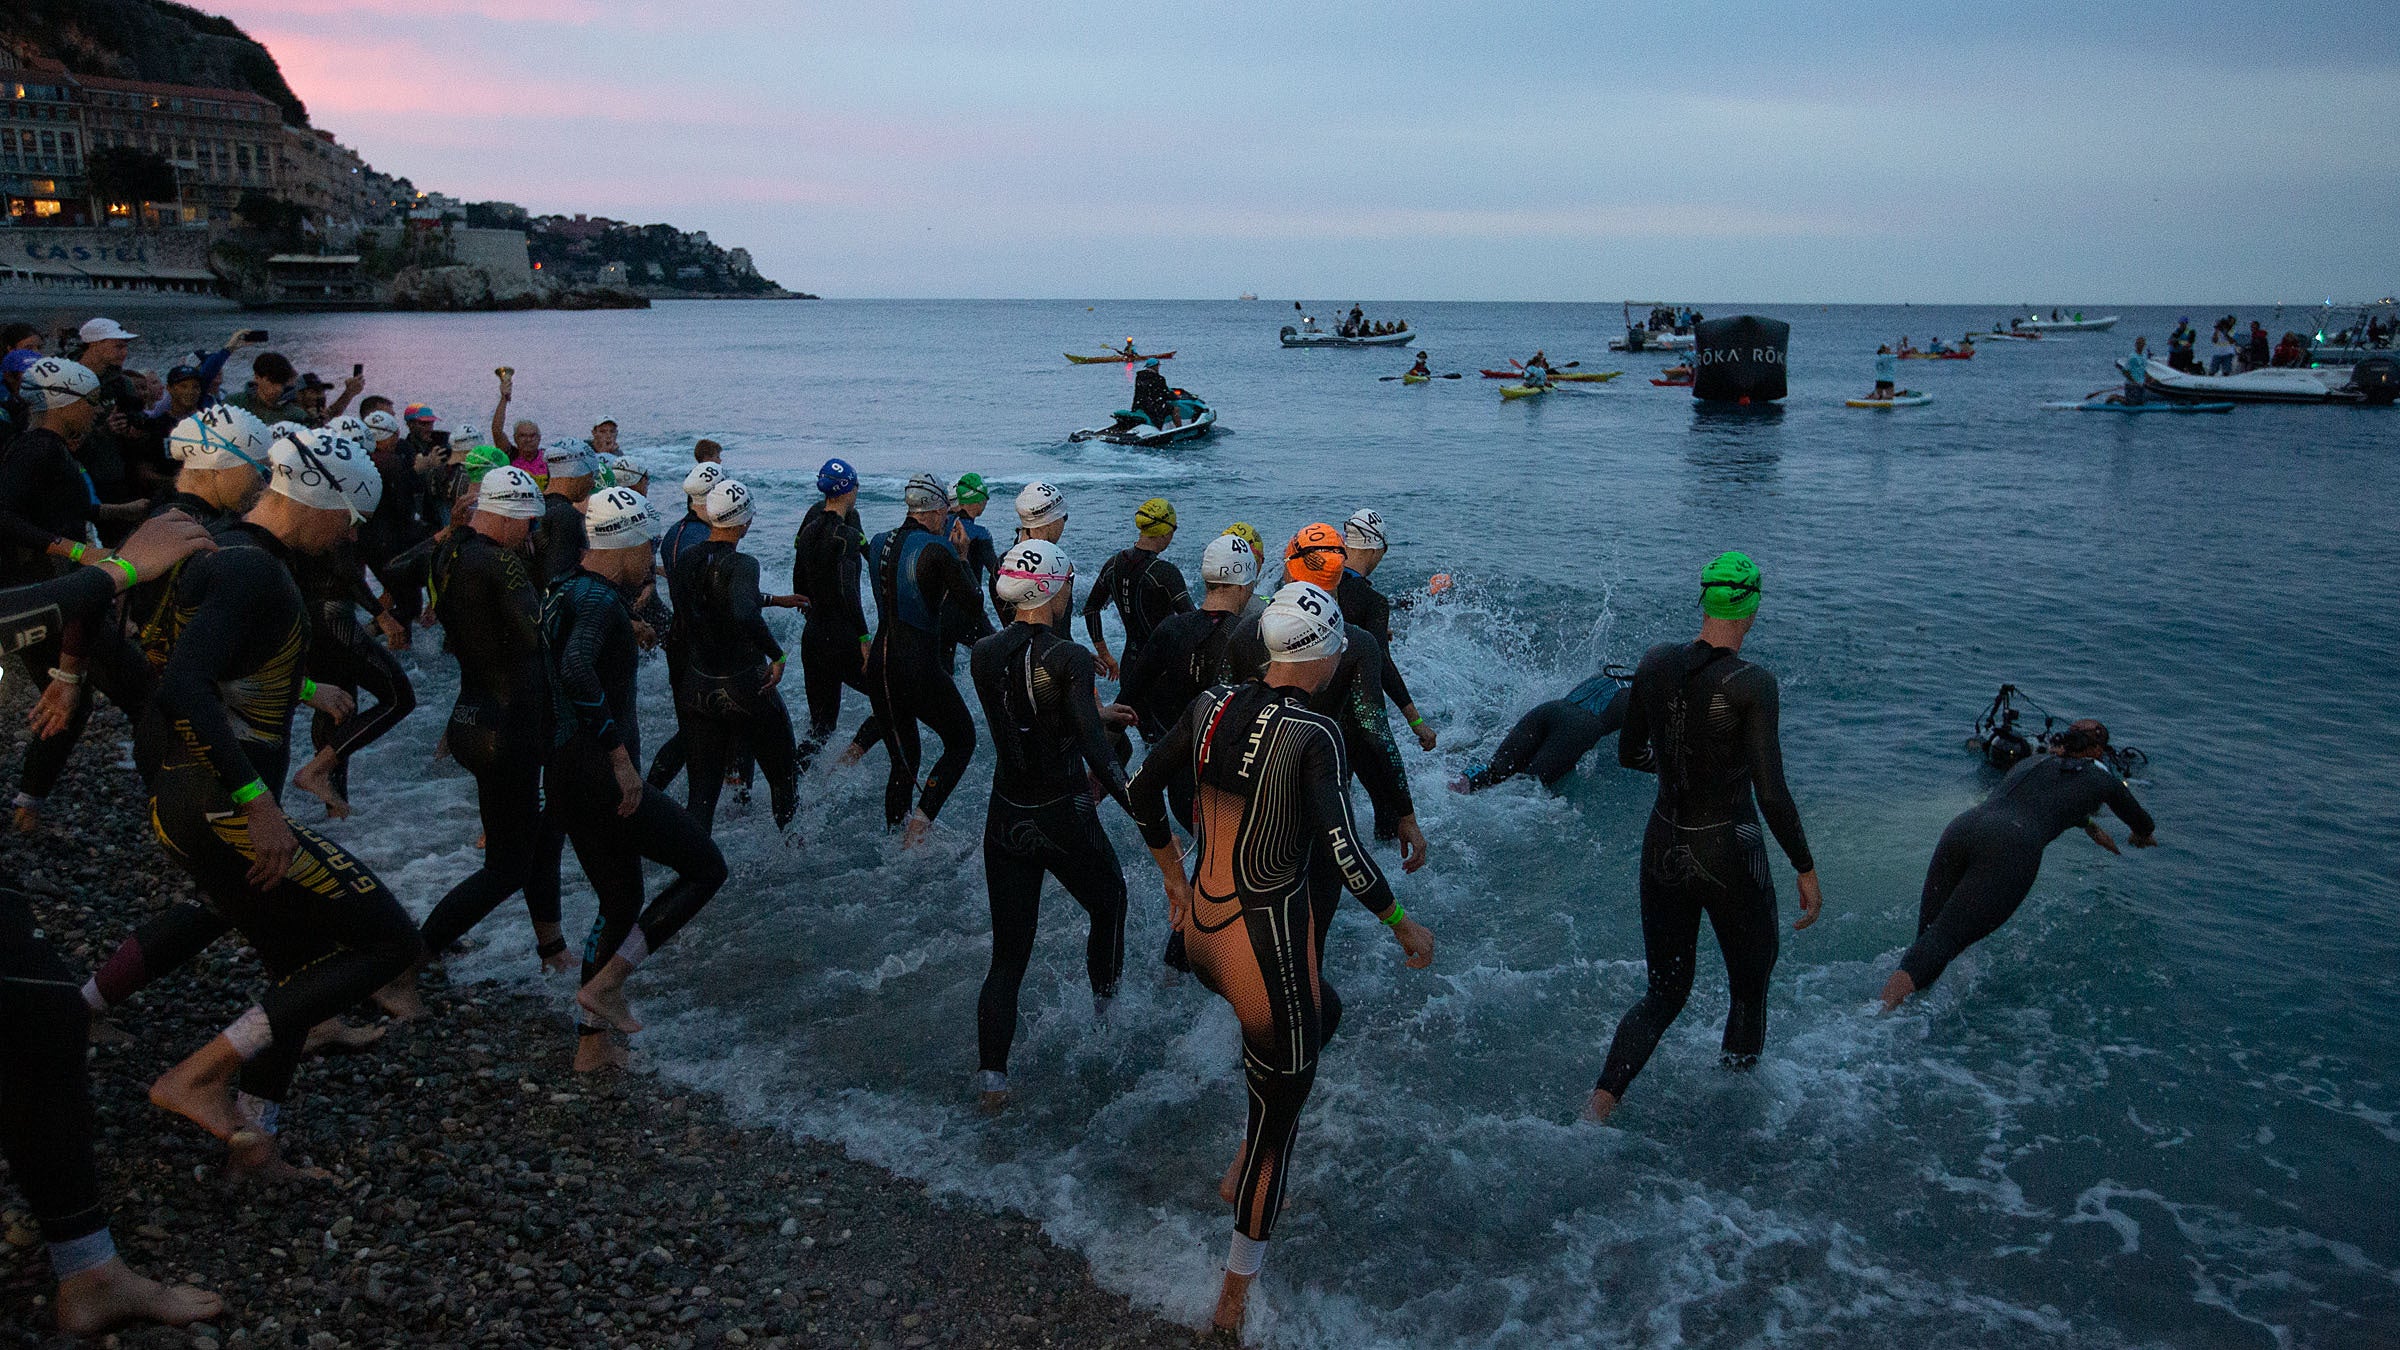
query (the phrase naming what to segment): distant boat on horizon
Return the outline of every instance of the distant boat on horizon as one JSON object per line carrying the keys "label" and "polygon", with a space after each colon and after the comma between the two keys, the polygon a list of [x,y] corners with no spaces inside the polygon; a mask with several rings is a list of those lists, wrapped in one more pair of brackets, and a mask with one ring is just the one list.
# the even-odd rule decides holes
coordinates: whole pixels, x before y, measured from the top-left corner
{"label": "distant boat on horizon", "polygon": [[1259,298],[1255,293],[1245,292],[1238,296],[1239,301],[1255,301]]}

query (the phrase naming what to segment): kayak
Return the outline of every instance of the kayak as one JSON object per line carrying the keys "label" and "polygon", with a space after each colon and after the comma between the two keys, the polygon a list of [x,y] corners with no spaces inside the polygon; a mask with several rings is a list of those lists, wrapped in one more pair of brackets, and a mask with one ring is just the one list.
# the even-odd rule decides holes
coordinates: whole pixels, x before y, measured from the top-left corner
{"label": "kayak", "polygon": [[1076,364],[1127,364],[1144,360],[1162,360],[1173,359],[1177,353],[1173,351],[1158,353],[1152,353],[1129,357],[1122,354],[1114,354],[1099,356],[1082,356],[1070,353],[1065,354],[1067,361]]}
{"label": "kayak", "polygon": [[1994,330],[1986,332],[1977,332],[1969,335],[1979,342],[1993,339],[2023,341],[2040,341],[2042,336],[2039,332],[2026,332]]}
{"label": "kayak", "polygon": [[1658,387],[1691,387],[1694,382],[1692,378],[1679,378],[1675,379],[1661,378],[1654,378],[1649,382]]}
{"label": "kayak", "polygon": [[1961,360],[1972,359],[1975,353],[1970,349],[1947,352],[1915,351],[1899,353],[1900,359],[1937,360]]}
{"label": "kayak", "polygon": [[1335,333],[1318,331],[1304,331],[1288,325],[1282,328],[1279,335],[1281,343],[1286,348],[1315,347],[1357,348],[1400,345],[1413,342],[1417,336],[1412,329],[1403,329],[1398,332],[1352,337],[1346,337]]}
{"label": "kayak", "polygon": [[1500,388],[1499,393],[1504,400],[1519,399],[1552,392],[1552,386],[1509,385]]}
{"label": "kayak", "polygon": [[2038,405],[2041,409],[2132,414],[2153,413],[2230,413],[2235,405],[2230,402],[2197,403],[2164,401],[2132,404],[2092,400],[2077,402],[2048,402]]}
{"label": "kayak", "polygon": [[1200,405],[1196,417],[1172,427],[1158,427],[1147,418],[1129,410],[1121,410],[1114,414],[1114,422],[1108,427],[1083,429],[1073,432],[1068,439],[1071,443],[1095,440],[1118,445],[1154,447],[1170,445],[1207,436],[1216,424],[1217,416],[1213,409]]}
{"label": "kayak", "polygon": [[1845,406],[1851,408],[1880,409],[1888,410],[1894,408],[1922,406],[1932,401],[1932,395],[1915,391],[1904,391],[1894,397],[1883,399],[1851,399],[1845,401]]}
{"label": "kayak", "polygon": [[1428,383],[1432,377],[1428,375],[1404,374],[1399,381],[1405,385],[1412,385]]}
{"label": "kayak", "polygon": [[1625,372],[1619,371],[1593,372],[1571,372],[1554,372],[1550,378],[1555,382],[1594,383],[1604,383],[1620,376]]}

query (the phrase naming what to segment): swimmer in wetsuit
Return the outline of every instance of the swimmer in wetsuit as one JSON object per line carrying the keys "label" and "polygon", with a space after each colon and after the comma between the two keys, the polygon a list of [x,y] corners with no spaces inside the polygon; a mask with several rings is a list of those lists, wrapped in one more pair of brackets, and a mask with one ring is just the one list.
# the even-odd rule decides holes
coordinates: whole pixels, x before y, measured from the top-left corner
{"label": "swimmer in wetsuit", "polygon": [[786,668],[783,649],[764,619],[763,606],[798,608],[798,597],[765,597],[760,593],[758,561],[737,547],[755,515],[755,501],[747,486],[729,477],[712,488],[701,510],[711,529],[707,540],[687,547],[676,560],[671,580],[676,599],[675,620],[685,652],[684,680],[676,692],[676,713],[689,763],[686,809],[703,831],[712,834],[718,800],[737,745],[747,746],[767,775],[776,827],[787,827],[796,810],[798,767],[791,719],[779,689]]}
{"label": "swimmer in wetsuit", "polygon": [[564,971],[573,965],[562,929],[559,871],[561,842],[543,818],[542,767],[554,729],[541,593],[534,585],[525,546],[544,505],[538,488],[524,471],[505,465],[489,471],[480,484],[471,516],[435,556],[432,571],[434,607],[460,667],[460,686],[444,736],[454,761],[474,776],[485,843],[481,867],[452,887],[428,916],[419,932],[430,957],[442,954],[511,895],[523,890],[536,941],[536,956],[547,970]]}
{"label": "swimmer in wetsuit", "polygon": [[[1395,709],[1399,711],[1425,751],[1436,749],[1437,737],[1434,728],[1420,713],[1393,657],[1390,619],[1391,601],[1373,587],[1369,578],[1387,554],[1388,541],[1382,518],[1373,508],[1362,508],[1351,515],[1344,527],[1341,567],[1334,590],[1346,620],[1372,633],[1386,653],[1380,687]],[[1314,574],[1294,576],[1324,586],[1324,581]],[[1330,562],[1330,555],[1311,555]]]}
{"label": "swimmer in wetsuit", "polygon": [[1087,969],[1096,1017],[1104,1017],[1122,972],[1127,894],[1122,869],[1098,817],[1093,783],[1130,811],[1126,777],[1109,744],[1095,697],[1092,654],[1055,631],[1072,611],[1074,568],[1061,549],[1044,541],[1014,545],[999,564],[999,588],[1016,615],[1010,626],[973,647],[969,666],[997,757],[982,848],[992,924],[992,959],[978,1000],[979,1093],[987,1111],[1006,1105],[1008,1056],[1018,1027],[1018,995],[1032,954],[1045,873],[1055,878],[1088,914]]}
{"label": "swimmer in wetsuit", "polygon": [[1973,944],[1992,934],[2014,914],[2034,885],[2046,846],[2070,828],[2080,827],[2102,847],[2118,852],[2114,839],[2096,819],[2104,805],[2132,829],[2131,842],[2137,848],[2156,847],[2155,822],[2134,797],[2128,786],[2102,762],[2110,747],[2107,727],[2089,718],[2071,725],[2055,754],[2036,756],[2017,765],[1985,801],[1956,816],[1940,837],[1923,886],[1917,936],[1881,993],[1883,1011],[1890,1012],[1910,995],[1930,987],[1948,965]]}
{"label": "swimmer in wetsuit", "polygon": [[1631,693],[1616,677],[1603,673],[1581,683],[1565,697],[1540,704],[1524,715],[1504,738],[1487,766],[1479,767],[1453,783],[1454,790],[1470,793],[1493,787],[1521,773],[1530,773],[1547,788],[1555,788],[1602,739],[1619,731],[1625,721]]}
{"label": "swimmer in wetsuit", "polygon": [[[708,493],[728,476],[719,463],[701,461],[687,474],[682,484],[688,509],[680,519],[664,528],[656,544],[655,578],[665,579],[672,588],[675,565],[686,550],[709,539],[710,527],[702,512]],[[649,785],[665,791],[686,768],[685,748],[679,730],[657,748],[646,775]],[[678,628],[669,614],[662,645],[667,663],[670,694],[679,698],[684,687],[688,658],[687,641],[690,625]],[[654,588],[649,593],[655,603]]]}
{"label": "swimmer in wetsuit", "polygon": [[544,493],[544,512],[533,534],[535,582],[546,590],[575,571],[586,547],[584,512],[593,491],[598,465],[588,446],[576,441],[560,441],[543,448],[542,459],[547,471]]}
{"label": "swimmer in wetsuit", "polygon": [[[640,730],[635,695],[638,652],[630,603],[651,576],[657,519],[644,498],[628,489],[612,488],[593,496],[587,519],[588,544],[577,571],[551,587],[544,599],[544,623],[557,725],[544,777],[551,819],[573,846],[597,899],[598,912],[584,952],[574,1069],[583,1073],[624,1065],[627,1057],[611,1033],[630,1035],[643,1029],[624,998],[624,984],[649,954],[664,946],[720,889],[728,875],[723,856],[699,825],[638,773]],[[645,908],[643,862],[656,862],[676,875]]]}
{"label": "swimmer in wetsuit", "polygon": [[271,487],[241,522],[218,535],[219,550],[184,563],[144,644],[159,673],[156,693],[134,730],[135,760],[148,785],[153,826],[167,853],[196,883],[219,922],[240,931],[274,979],[271,989],[224,1032],[153,1083],[152,1103],[189,1118],[225,1142],[236,1170],[284,1171],[275,1142],[280,1112],[311,1029],[367,998],[420,959],[416,925],[374,873],[328,841],[289,822],[276,802],[288,763],[292,715],[304,695],[308,621],[289,566],[295,554],[324,554],[348,536],[368,507],[373,468],[346,438],[293,429],[273,442]]}
{"label": "swimmer in wetsuit", "polygon": [[[990,634],[984,609],[957,550],[961,537],[950,527],[948,490],[929,474],[917,474],[904,489],[908,515],[899,526],[876,537],[869,555],[880,626],[868,657],[867,680],[890,755],[885,802],[887,828],[907,821],[906,845],[920,843],[973,756],[973,723],[949,669],[949,647]],[[942,752],[918,791],[917,777],[921,763],[920,722],[932,729],[942,742]],[[914,811],[909,807],[912,791],[918,794]]]}
{"label": "swimmer in wetsuit", "polygon": [[[865,618],[860,588],[866,541],[856,509],[858,474],[848,462],[837,458],[824,461],[815,480],[824,500],[809,507],[795,538],[791,591],[804,602],[805,620],[799,644],[809,716],[808,733],[797,749],[802,772],[835,733],[845,686],[870,696],[863,674],[872,633]],[[883,731],[870,714],[851,742],[857,753],[881,741]]]}
{"label": "swimmer in wetsuit", "polygon": [[1135,521],[1139,535],[1135,544],[1111,556],[1100,568],[1083,608],[1085,624],[1101,673],[1112,679],[1121,678],[1120,660],[1112,653],[1102,630],[1101,613],[1113,605],[1123,626],[1125,638],[1122,664],[1131,664],[1150,635],[1168,618],[1194,608],[1181,572],[1162,555],[1173,542],[1177,523],[1174,507],[1164,498],[1151,498],[1136,509]]}
{"label": "swimmer in wetsuit", "polygon": [[[294,578],[308,607],[311,626],[308,674],[319,686],[337,689],[354,701],[361,690],[375,698],[371,710],[355,707],[341,719],[321,711],[311,720],[315,754],[292,775],[292,785],[320,799],[332,819],[348,818],[347,765],[351,758],[398,725],[416,706],[414,687],[391,652],[407,646],[409,634],[394,614],[389,596],[378,597],[367,585],[358,544],[346,540],[322,555],[295,558]],[[370,512],[380,506],[384,477],[371,471],[363,478],[361,510]],[[357,611],[363,607],[375,613],[382,640],[371,637],[358,622]],[[342,435],[360,460],[369,458],[365,443],[330,428],[325,435]]]}
{"label": "swimmer in wetsuit", "polygon": [[[1356,835],[1345,791],[1347,771],[1340,731],[1305,705],[1311,691],[1333,678],[1346,635],[1335,600],[1312,586],[1281,591],[1260,623],[1270,664],[1265,677],[1218,689],[1195,701],[1146,758],[1130,789],[1136,820],[1161,872],[1174,928],[1183,933],[1195,974],[1233,1007],[1241,1028],[1248,1109],[1243,1145],[1219,1188],[1237,1216],[1214,1323],[1237,1329],[1282,1205],[1298,1118],[1313,1083],[1318,1053],[1339,1022],[1339,1001],[1321,975],[1322,949],[1331,918],[1313,905],[1307,876],[1312,853],[1324,855],[1338,871],[1343,886],[1392,929],[1412,969],[1431,965],[1433,934],[1407,915]],[[1194,867],[1188,882],[1168,820],[1166,786],[1177,775],[1195,779]]]}
{"label": "swimmer in wetsuit", "polygon": [[1709,919],[1726,962],[1731,998],[1720,1060],[1728,1068],[1752,1067],[1764,1046],[1767,984],[1779,950],[1778,915],[1760,827],[1761,816],[1797,871],[1802,914],[1794,930],[1808,928],[1821,913],[1821,894],[1799,814],[1783,778],[1778,730],[1778,688],[1772,673],[1737,656],[1757,612],[1763,576],[1747,556],[1728,551],[1702,569],[1703,626],[1697,642],[1653,647],[1638,666],[1618,747],[1622,766],[1657,774],[1659,791],[1643,839],[1640,892],[1648,991],[1621,1021],[1582,1118],[1597,1123],[1611,1114],[1690,995],[1701,918]]}

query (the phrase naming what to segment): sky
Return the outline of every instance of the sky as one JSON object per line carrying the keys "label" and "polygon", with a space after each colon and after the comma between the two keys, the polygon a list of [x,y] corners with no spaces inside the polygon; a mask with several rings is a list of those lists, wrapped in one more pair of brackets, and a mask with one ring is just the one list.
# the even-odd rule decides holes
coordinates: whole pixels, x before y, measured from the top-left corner
{"label": "sky", "polygon": [[319,126],[423,190],[705,230],[790,287],[838,296],[1620,300],[2093,304],[2354,300],[2400,291],[2400,30],[2354,2],[2148,6],[1659,2],[1467,6],[1427,3],[768,3],[763,0],[203,0],[267,43]]}

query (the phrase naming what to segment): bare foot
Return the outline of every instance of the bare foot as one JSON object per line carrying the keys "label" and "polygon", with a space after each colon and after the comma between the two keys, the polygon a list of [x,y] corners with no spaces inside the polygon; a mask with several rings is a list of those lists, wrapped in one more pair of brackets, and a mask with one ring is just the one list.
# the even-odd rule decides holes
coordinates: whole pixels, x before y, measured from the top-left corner
{"label": "bare foot", "polygon": [[1579,1119],[1586,1123],[1603,1124],[1620,1105],[1620,1099],[1604,1090],[1595,1088],[1579,1115]]}
{"label": "bare foot", "polygon": [[55,1306],[59,1330],[73,1336],[91,1335],[133,1322],[155,1322],[177,1327],[215,1317],[223,1310],[222,1300],[214,1293],[190,1286],[171,1286],[141,1276],[120,1259],[113,1258],[99,1266],[59,1282]]}
{"label": "bare foot", "polygon": [[613,1035],[604,1033],[599,1035],[578,1035],[573,1070],[577,1073],[591,1073],[624,1068],[629,1064],[629,1050]]}
{"label": "bare foot", "polygon": [[1219,1195],[1226,1204],[1238,1203],[1238,1184],[1246,1159],[1246,1152],[1238,1148],[1236,1155],[1220,1181]]}
{"label": "bare foot", "polygon": [[1212,1319],[1213,1327],[1223,1331],[1239,1332],[1244,1319],[1247,1295],[1255,1277],[1240,1275],[1227,1271],[1224,1275],[1220,1294]]}
{"label": "bare foot", "polygon": [[425,1009],[417,988],[417,971],[414,966],[371,995],[371,1001],[392,1020],[404,1022],[416,1020],[424,1015]]}
{"label": "bare foot", "polygon": [[1882,1012],[1887,1014],[1893,1011],[1909,996],[1918,990],[1914,980],[1905,970],[1896,970],[1887,982],[1880,994]]}
{"label": "bare foot", "polygon": [[322,751],[313,757],[292,776],[292,785],[323,801],[330,819],[347,819],[352,813],[349,805],[331,782],[335,756],[329,751]]}
{"label": "bare foot", "polygon": [[352,1024],[336,1019],[329,1019],[311,1028],[304,1047],[303,1055],[316,1055],[331,1051],[356,1052],[372,1046],[386,1035],[386,1028]]}
{"label": "bare foot", "polygon": [[40,820],[38,810],[30,806],[17,806],[13,816],[13,826],[17,833],[28,834],[34,833],[39,830]]}
{"label": "bare foot", "polygon": [[232,1081],[243,1065],[242,1057],[231,1041],[221,1035],[155,1080],[148,1094],[153,1105],[185,1117],[222,1141],[248,1130],[248,1123],[240,1115],[233,1100]]}
{"label": "bare foot", "polygon": [[1008,1105],[1010,1097],[1009,1091],[1004,1088],[996,1090],[985,1090],[978,1093],[978,1108],[984,1115],[997,1115],[1004,1111]]}
{"label": "bare foot", "polygon": [[632,967],[620,957],[613,957],[601,970],[577,992],[577,1003],[581,1008],[620,1032],[629,1035],[640,1032],[644,1026],[633,1014],[623,992],[623,985]]}
{"label": "bare foot", "polygon": [[912,811],[905,824],[903,845],[903,849],[913,849],[924,843],[933,828],[933,821],[920,811]]}
{"label": "bare foot", "polygon": [[323,1181],[331,1179],[331,1173],[321,1168],[300,1166],[284,1158],[274,1136],[261,1130],[244,1128],[228,1140],[228,1171],[235,1180],[277,1183],[300,1181]]}
{"label": "bare foot", "polygon": [[487,835],[479,833],[473,844],[474,850],[483,851],[486,847]]}
{"label": "bare foot", "polygon": [[570,947],[564,943],[560,925],[553,923],[535,923],[534,932],[537,942],[537,956],[540,949],[556,941],[559,945],[547,955],[538,957],[544,971],[550,973],[561,973],[575,968],[578,962]]}
{"label": "bare foot", "polygon": [[857,763],[865,756],[866,748],[854,742],[845,747],[837,759],[837,766],[846,767]]}

